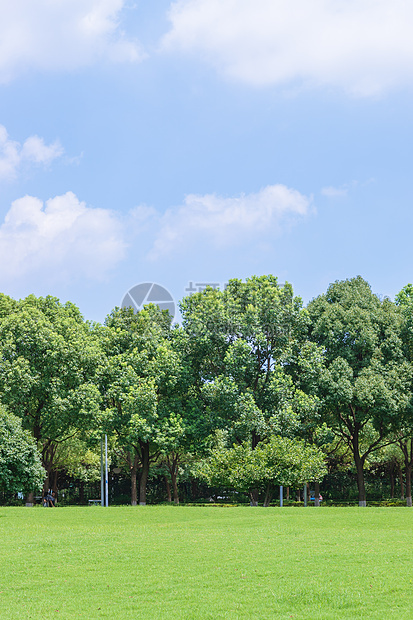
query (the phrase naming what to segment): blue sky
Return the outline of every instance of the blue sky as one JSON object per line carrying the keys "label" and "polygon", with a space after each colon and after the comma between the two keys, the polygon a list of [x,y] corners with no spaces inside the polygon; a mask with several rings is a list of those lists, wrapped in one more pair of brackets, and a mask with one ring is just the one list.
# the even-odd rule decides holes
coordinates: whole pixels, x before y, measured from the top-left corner
{"label": "blue sky", "polygon": [[292,285],[305,302],[324,291],[331,281],[361,274],[378,294],[392,296],[412,279],[412,158],[413,8],[403,0],[312,0],[192,0],[147,2],[118,0],[15,0],[14,4],[0,0],[0,290],[15,297],[52,294],[77,304],[86,318],[102,321],[130,287],[141,282],[159,282],[179,300],[190,282],[224,283],[230,278],[272,273]]}

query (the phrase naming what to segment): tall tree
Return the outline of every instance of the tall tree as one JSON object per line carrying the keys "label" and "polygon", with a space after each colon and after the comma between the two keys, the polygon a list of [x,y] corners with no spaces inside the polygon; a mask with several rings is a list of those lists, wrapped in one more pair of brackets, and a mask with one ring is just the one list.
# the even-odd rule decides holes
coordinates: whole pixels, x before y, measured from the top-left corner
{"label": "tall tree", "polygon": [[320,392],[324,406],[324,419],[337,435],[342,438],[351,450],[356,468],[359,499],[359,506],[366,506],[366,495],[364,475],[364,467],[367,456],[391,440],[391,434],[399,425],[402,414],[408,405],[411,367],[404,355],[401,337],[401,318],[399,310],[388,298],[382,300],[372,292],[368,283],[359,276],[352,279],[336,282],[328,287],[327,292],[310,302],[308,309],[311,319],[310,336],[323,349],[326,367],[320,381]]}
{"label": "tall tree", "polygon": [[412,366],[411,382],[409,386],[409,399],[408,404],[403,413],[403,418],[400,429],[396,436],[397,443],[401,450],[403,457],[406,481],[406,502],[407,506],[412,507],[412,481],[413,459],[413,285],[409,283],[396,295],[395,302],[401,311],[402,323],[401,337],[405,356]]}
{"label": "tall tree", "polygon": [[131,504],[137,506],[137,477],[140,472],[139,489],[139,505],[145,505],[148,475],[151,463],[158,460],[164,447],[168,442],[168,434],[173,435],[179,434],[180,419],[170,407],[170,396],[174,390],[179,372],[179,356],[172,348],[169,336],[171,319],[167,312],[159,310],[157,306],[149,305],[135,315],[131,309],[115,309],[106,320],[106,326],[101,333],[101,341],[107,357],[99,372],[101,389],[105,411],[106,430],[115,433],[120,454],[128,466],[131,477]]}
{"label": "tall tree", "polygon": [[84,321],[78,309],[72,303],[62,304],[55,297],[37,298],[32,295],[16,303],[5,296],[0,296],[0,399],[11,411],[22,419],[23,428],[30,430],[36,441],[42,456],[42,464],[46,471],[44,489],[48,488],[50,471],[52,470],[58,444],[91,426],[99,412],[99,393],[94,383],[94,375],[100,361],[101,353],[93,333],[93,328]]}
{"label": "tall tree", "polygon": [[[317,347],[307,342],[308,315],[299,297],[295,297],[289,284],[280,285],[274,276],[269,275],[242,280],[231,280],[224,291],[208,289],[183,300],[181,307],[184,330],[188,338],[195,390],[202,407],[202,420],[211,433],[215,428],[228,429],[233,443],[248,441],[254,450],[261,441],[277,434],[293,436],[301,433],[305,424],[314,423],[317,417],[318,399],[316,395],[293,382],[292,374],[304,374],[310,382],[310,373],[304,368],[316,363]],[[256,492],[252,492],[251,502],[256,503]]]}

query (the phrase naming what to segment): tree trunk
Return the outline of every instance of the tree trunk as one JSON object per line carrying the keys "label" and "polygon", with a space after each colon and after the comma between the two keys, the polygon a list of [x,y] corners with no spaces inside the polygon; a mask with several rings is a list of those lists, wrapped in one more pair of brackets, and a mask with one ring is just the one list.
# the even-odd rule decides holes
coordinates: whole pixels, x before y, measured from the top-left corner
{"label": "tree trunk", "polygon": [[48,470],[46,470],[46,477],[43,484],[42,495],[44,497],[47,495],[49,488],[50,475],[50,471]]}
{"label": "tree trunk", "polygon": [[53,480],[52,487],[53,491],[57,494],[58,488],[57,484],[59,471],[58,469],[55,469],[53,473]]}
{"label": "tree trunk", "polygon": [[255,449],[258,444],[261,440],[261,437],[254,431],[252,432],[252,436],[251,445],[252,449]]}
{"label": "tree trunk", "polygon": [[127,451],[124,453],[124,457],[128,465],[131,478],[131,505],[136,507],[137,503],[137,473],[139,461],[139,457],[136,453],[132,459],[131,452]]}
{"label": "tree trunk", "polygon": [[357,476],[358,495],[359,503],[359,507],[366,507],[366,493],[365,488],[364,471],[363,464],[361,459],[358,454],[357,457],[355,455],[355,461]]}
{"label": "tree trunk", "polygon": [[412,507],[412,499],[411,480],[412,466],[410,462],[408,465],[407,463],[405,468],[406,484],[406,505],[410,507]]}
{"label": "tree trunk", "polygon": [[273,489],[268,484],[266,491],[263,507],[269,507],[273,496]]}
{"label": "tree trunk", "polygon": [[165,483],[167,494],[167,499],[168,503],[171,503],[172,501],[171,489],[169,481],[166,475],[164,478],[165,479]]}
{"label": "tree trunk", "polygon": [[141,462],[142,466],[140,479],[139,498],[139,505],[144,506],[146,505],[146,499],[147,483],[149,472],[149,443],[141,443]]}
{"label": "tree trunk", "polygon": [[135,467],[131,469],[131,505],[133,506],[137,506],[137,467],[136,469]]}
{"label": "tree trunk", "polygon": [[26,507],[33,507],[34,503],[34,492],[29,492],[26,499]]}
{"label": "tree trunk", "polygon": [[191,494],[192,500],[193,500],[198,497],[198,483],[196,479],[191,479]]}
{"label": "tree trunk", "polygon": [[389,468],[390,486],[390,492],[391,498],[392,500],[395,496],[395,487],[394,468],[394,463],[391,463]]}
{"label": "tree trunk", "polygon": [[174,504],[179,505],[179,494],[177,482],[178,474],[178,469],[180,457],[179,453],[172,452],[165,457],[165,463],[168,469],[171,479],[173,491]]}
{"label": "tree trunk", "polygon": [[404,500],[405,498],[404,491],[403,474],[401,466],[399,466],[399,473],[400,491],[401,499]]}
{"label": "tree trunk", "polygon": [[259,506],[258,505],[258,489],[253,489],[250,493],[250,506],[255,507]]}
{"label": "tree trunk", "polygon": [[355,429],[352,440],[352,448],[353,454],[357,475],[358,496],[359,500],[359,507],[366,507],[366,493],[365,489],[364,468],[364,459],[360,457],[358,437],[358,433]]}
{"label": "tree trunk", "polygon": [[319,483],[317,480],[314,484],[314,502],[315,507],[319,507],[320,505],[319,495],[320,493]]}
{"label": "tree trunk", "polygon": [[[408,440],[399,441],[399,444],[404,456],[404,460],[406,481],[406,502],[407,506],[412,507],[412,499],[411,478],[413,462],[413,437]],[[401,484],[402,482],[402,475],[401,477]]]}
{"label": "tree trunk", "polygon": [[174,500],[174,504],[177,505],[179,504],[179,495],[177,483],[177,472],[175,471],[171,474],[173,491]]}
{"label": "tree trunk", "polygon": [[290,497],[290,489],[289,485],[286,489],[286,500],[289,501]]}
{"label": "tree trunk", "polygon": [[51,476],[51,471],[53,470],[54,462],[58,444],[54,443],[49,439],[45,441],[42,450],[42,465],[46,472],[46,477],[43,484],[42,497],[44,498],[48,493],[52,485],[50,480]]}

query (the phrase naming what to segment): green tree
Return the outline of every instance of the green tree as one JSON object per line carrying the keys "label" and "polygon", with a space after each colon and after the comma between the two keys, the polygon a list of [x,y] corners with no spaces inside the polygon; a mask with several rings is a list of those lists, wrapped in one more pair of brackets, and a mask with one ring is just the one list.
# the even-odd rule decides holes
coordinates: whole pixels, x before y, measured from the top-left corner
{"label": "green tree", "polygon": [[401,337],[401,317],[398,308],[387,298],[381,300],[373,294],[368,283],[360,277],[336,282],[329,286],[327,292],[310,302],[308,309],[311,319],[310,336],[323,349],[326,367],[320,379],[320,394],[322,398],[324,418],[326,422],[351,450],[356,468],[360,507],[366,505],[364,466],[367,458],[371,453],[392,440],[391,435],[400,425],[401,416],[408,405],[411,367],[404,355]]}
{"label": "green tree", "polygon": [[62,304],[55,297],[37,298],[32,295],[16,303],[5,296],[0,296],[0,399],[13,413],[22,419],[23,428],[30,430],[36,441],[42,457],[42,464],[46,472],[44,488],[48,488],[50,472],[53,468],[57,448],[60,443],[95,424],[99,411],[99,392],[94,382],[94,376],[102,355],[93,332],[93,326],[85,323],[77,308],[71,303]]}
{"label": "green tree", "polygon": [[85,485],[99,481],[101,477],[101,466],[100,443],[93,436],[93,432],[92,437],[88,436],[84,437],[75,436],[58,445],[55,457],[54,468],[52,473],[50,486],[57,492],[57,483],[59,474],[63,473],[71,478],[79,487],[79,500],[81,504],[85,501],[84,490]]}
{"label": "green tree", "polygon": [[101,333],[101,341],[107,357],[100,370],[100,384],[105,412],[105,430],[115,433],[119,454],[127,463],[131,477],[131,505],[137,505],[137,475],[140,470],[139,493],[139,505],[146,505],[146,490],[150,465],[158,460],[166,448],[180,432],[180,417],[170,406],[170,396],[174,391],[179,376],[179,356],[172,348],[169,335],[171,319],[168,313],[160,311],[157,306],[149,305],[135,315],[131,309],[115,309],[106,320],[106,326]]}
{"label": "green tree", "polygon": [[413,284],[408,284],[396,295],[395,302],[401,311],[402,322],[401,337],[405,356],[412,366],[412,379],[409,386],[409,398],[407,406],[404,411],[399,431],[396,435],[396,440],[403,456],[406,480],[406,505],[412,507],[412,480],[413,458]]}
{"label": "green tree", "polygon": [[[240,443],[248,441],[253,450],[260,442],[278,434],[293,437],[308,432],[308,428],[317,424],[319,402],[314,390],[309,390],[312,370],[321,363],[317,347],[307,341],[308,315],[299,297],[294,297],[292,288],[288,283],[280,286],[275,277],[270,275],[241,280],[231,280],[224,291],[209,289],[184,299],[181,305],[183,328],[188,337],[189,356],[192,366],[194,391],[197,395],[202,411],[200,416],[204,421],[204,436],[218,428],[229,430],[231,442]],[[295,376],[301,377],[302,384],[295,380]],[[256,490],[251,501],[256,503]]]}
{"label": "green tree", "polygon": [[[176,382],[173,390],[168,390],[167,403],[170,413],[170,418],[174,421],[173,425],[167,422],[167,432],[162,433],[160,444],[162,455],[162,464],[166,471],[167,490],[169,483],[172,487],[174,503],[179,504],[178,479],[183,474],[187,477],[197,459],[206,455],[207,443],[212,428],[211,421],[206,418],[199,383],[199,378],[194,361],[194,344],[187,332],[181,328],[176,328],[170,332],[171,344],[179,359],[179,365]],[[168,498],[171,493],[168,489]]]}
{"label": "green tree", "polygon": [[22,429],[21,419],[0,407],[0,493],[14,495],[19,492],[27,493],[35,489],[41,488],[44,478],[45,472],[41,465],[40,458],[35,441],[29,432]]}
{"label": "green tree", "polygon": [[310,481],[321,481],[327,471],[324,461],[324,454],[314,446],[307,445],[302,441],[289,439],[285,437],[274,436],[267,441],[263,441],[254,449],[246,442],[226,448],[222,445],[212,451],[211,455],[202,463],[200,471],[211,486],[229,487],[241,492],[251,493],[251,489],[258,489],[260,493],[265,493],[264,506],[269,506],[272,497],[276,486],[282,485],[294,487]]}

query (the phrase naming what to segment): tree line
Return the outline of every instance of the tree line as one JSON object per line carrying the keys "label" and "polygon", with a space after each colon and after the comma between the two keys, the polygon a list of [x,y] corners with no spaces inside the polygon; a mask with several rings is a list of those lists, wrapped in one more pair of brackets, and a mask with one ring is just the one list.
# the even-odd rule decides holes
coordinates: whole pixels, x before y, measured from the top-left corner
{"label": "tree line", "polygon": [[102,324],[85,321],[76,305],[62,302],[53,297],[38,298],[32,295],[18,301],[0,294],[0,491],[8,493],[24,492],[29,503],[40,486],[47,491],[63,462],[66,469],[75,473],[82,463],[96,471],[99,459],[97,447],[102,433],[108,434],[113,462],[130,476],[131,505],[145,504],[151,469],[162,468],[168,493],[179,502],[179,477],[185,471],[209,486],[248,495],[252,504],[269,504],[278,485],[296,488],[311,481],[316,499],[324,476],[341,463],[351,464],[356,474],[359,505],[366,505],[365,471],[374,459],[402,459],[405,478],[407,504],[412,506],[411,475],[413,460],[413,285],[406,285],[393,301],[377,296],[361,276],[333,283],[305,307],[288,282],[281,286],[273,275],[230,280],[224,291],[211,288],[184,298],[180,304],[182,324],[172,324],[170,314],[151,304],[135,314],[132,309],[115,308]]}

